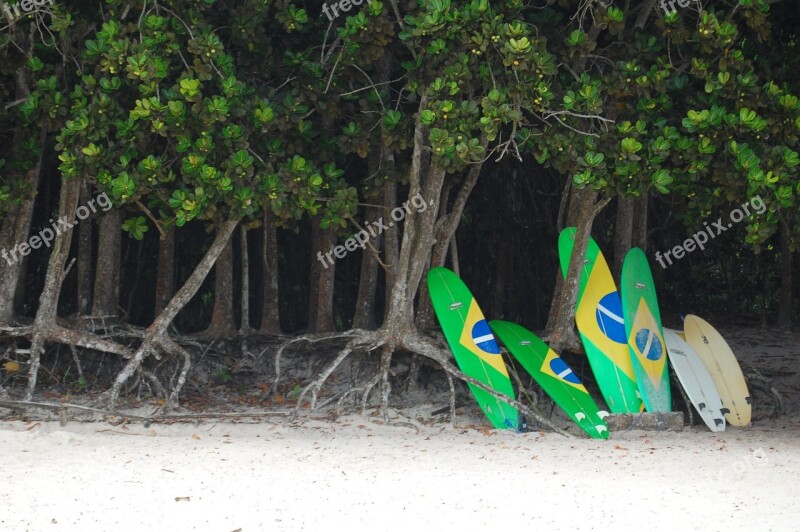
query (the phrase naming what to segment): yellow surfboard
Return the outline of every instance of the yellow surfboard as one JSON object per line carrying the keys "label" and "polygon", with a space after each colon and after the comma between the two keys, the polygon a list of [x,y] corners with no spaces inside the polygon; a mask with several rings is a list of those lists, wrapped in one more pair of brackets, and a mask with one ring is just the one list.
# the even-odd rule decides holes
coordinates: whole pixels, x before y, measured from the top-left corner
{"label": "yellow surfboard", "polygon": [[705,365],[713,380],[726,411],[725,416],[728,423],[733,426],[745,426],[750,424],[752,411],[750,394],[743,374],[735,355],[724,339],[708,322],[694,315],[687,315],[684,321],[684,330],[687,342],[695,351]]}
{"label": "yellow surfboard", "polygon": [[[643,408],[629,352],[620,297],[606,261],[597,243],[590,236],[580,277],[575,319],[589,362],[601,393],[611,412],[616,413],[640,412]],[[559,238],[559,255],[563,274],[566,275],[573,252],[576,228],[570,227],[563,230]]]}

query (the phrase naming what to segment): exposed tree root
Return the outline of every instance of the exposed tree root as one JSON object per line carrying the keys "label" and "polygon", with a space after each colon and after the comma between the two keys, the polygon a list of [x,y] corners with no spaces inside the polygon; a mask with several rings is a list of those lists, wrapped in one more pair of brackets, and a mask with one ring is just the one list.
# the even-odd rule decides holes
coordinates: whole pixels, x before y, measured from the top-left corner
{"label": "exposed tree root", "polygon": [[[766,416],[769,418],[777,418],[785,414],[785,410],[782,398],[772,381],[763,375],[758,369],[747,363],[740,363],[742,369],[748,385],[751,397],[751,402],[755,408],[756,400],[754,391],[759,391],[770,398],[773,404],[771,413]],[[764,418],[754,418],[756,421]]]}
{"label": "exposed tree root", "polygon": [[[454,377],[483,390],[492,396],[514,407],[531,421],[536,421],[540,425],[567,437],[573,437],[530,407],[497,391],[483,383],[465,374],[452,364],[450,351],[434,344],[434,339],[425,337],[413,330],[399,335],[391,334],[383,328],[376,331],[352,330],[344,333],[317,335],[305,335],[289,341],[281,347],[276,355],[276,362],[286,346],[301,341],[315,342],[338,338],[351,338],[347,345],[339,351],[334,360],[319,373],[316,378],[303,389],[299,395],[296,411],[302,408],[305,397],[311,392],[310,410],[316,409],[319,391],[327,380],[349,355],[356,351],[371,351],[383,346],[380,368],[376,377],[363,386],[347,392],[339,401],[340,406],[349,394],[363,392],[362,403],[365,405],[370,392],[376,385],[379,378],[382,385],[381,408],[384,419],[388,419],[388,401],[391,390],[389,379],[389,369],[392,353],[396,350],[404,350],[424,356],[434,361],[444,369],[448,376],[451,394],[450,414],[455,421],[455,391],[452,379]],[[277,387],[277,377],[273,389]]]}
{"label": "exposed tree root", "polygon": [[284,350],[291,345],[301,342],[317,343],[323,341],[344,338],[358,337],[364,335],[375,334],[375,331],[368,331],[360,329],[353,329],[348,331],[335,333],[313,334],[302,335],[291,339],[280,346],[275,355],[274,366],[275,364],[275,377],[273,383],[272,389],[270,393],[275,393],[282,375],[281,366],[281,362]]}
{"label": "exposed tree root", "polygon": [[351,388],[343,393],[341,398],[337,401],[336,412],[337,416],[341,415],[342,407],[349,396],[361,393],[361,412],[363,416],[365,414],[368,400],[371,393],[375,386],[381,381],[382,377],[381,373],[379,370],[372,379],[362,386]]}
{"label": "exposed tree root", "polygon": [[192,364],[191,355],[182,347],[168,337],[164,337],[159,343],[164,349],[182,357],[184,361],[178,380],[164,405],[159,409],[158,413],[165,413],[169,411],[177,404],[179,395],[185,383]]}
{"label": "exposed tree root", "polygon": [[317,377],[302,390],[298,398],[298,410],[302,405],[305,397],[310,391],[312,395],[310,406],[311,411],[317,408],[318,393],[325,382],[344,360],[354,351],[363,350],[369,352],[383,345],[387,341],[380,335],[375,332],[365,331],[361,331],[360,335],[353,339],[342,349],[331,363],[319,373]]}

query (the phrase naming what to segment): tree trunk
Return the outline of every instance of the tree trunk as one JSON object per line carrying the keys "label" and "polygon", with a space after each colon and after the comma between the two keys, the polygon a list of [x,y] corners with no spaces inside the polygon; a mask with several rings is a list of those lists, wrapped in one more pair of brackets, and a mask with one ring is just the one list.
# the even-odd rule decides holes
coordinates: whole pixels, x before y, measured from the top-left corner
{"label": "tree trunk", "polygon": [[173,225],[165,229],[165,233],[159,242],[156,286],[155,289],[155,299],[154,316],[158,316],[164,309],[174,294],[175,286],[175,229]]}
{"label": "tree trunk", "polygon": [[71,225],[74,221],[81,188],[81,181],[77,179],[62,179],[59,206],[59,220],[63,219],[67,220],[66,228],[60,223],[50,257],[43,291],[39,300],[39,305],[34,322],[30,353],[31,358],[26,400],[31,400],[36,384],[41,355],[44,351],[44,342],[48,339],[56,325],[57,312],[60,293],[65,273],[64,269],[69,253],[73,229]]}
{"label": "tree trunk", "polygon": [[[394,284],[395,277],[398,267],[399,258],[400,240],[398,225],[394,224],[385,231],[383,242],[384,254],[385,258],[384,261],[387,267],[385,274],[385,288],[384,319],[388,315],[391,299],[391,291]],[[383,200],[384,209],[382,215],[384,220],[390,219],[390,213],[397,203],[397,184],[393,181],[388,181],[384,187]]]}
{"label": "tree trunk", "polygon": [[[464,181],[457,193],[450,212],[446,214],[450,192],[450,188],[445,186],[440,187],[438,205],[429,203],[425,213],[429,210],[433,211],[435,227],[430,256],[430,267],[443,266],[445,262],[448,249],[462,218],[467,201],[479,177],[482,167],[482,163],[477,163],[470,166]],[[435,326],[434,314],[429,294],[424,281],[420,298],[419,312],[417,318],[418,327],[424,330]],[[486,149],[488,145],[488,140],[484,134],[481,140],[482,147]],[[437,221],[437,209],[441,214]]]}
{"label": "tree trunk", "polygon": [[311,262],[308,325],[308,333],[327,333],[335,330],[333,311],[333,300],[335,261],[331,264],[326,258],[324,263],[317,258],[324,256],[336,247],[336,238],[331,228],[324,229],[320,228],[320,218],[316,217],[311,220],[311,244],[312,258]]}
{"label": "tree trunk", "polygon": [[[91,312],[92,300],[93,230],[93,224],[88,220],[78,226],[77,280],[77,311],[79,316],[86,316]],[[84,183],[81,190],[80,203],[85,206],[91,199],[91,188],[89,184]]]}
{"label": "tree trunk", "polygon": [[[380,234],[370,240],[367,247],[363,250],[358,292],[352,327],[358,329],[373,330],[377,327],[376,312],[376,301],[379,266],[375,252],[379,251],[381,247],[382,236]],[[369,228],[380,217],[380,209],[371,207],[367,209],[364,228]]]}
{"label": "tree trunk", "polygon": [[[424,331],[432,329],[437,325],[435,314],[429,292],[427,288],[427,278],[422,278],[416,314],[416,324],[418,329]],[[449,248],[449,241],[443,242],[436,240],[433,245],[429,264],[427,269],[444,266]],[[444,220],[447,216],[447,210],[449,203],[450,193],[452,187],[445,184],[440,195],[439,203],[441,216],[440,220],[437,224],[441,230],[436,233],[436,238],[446,238],[444,224]]]}
{"label": "tree trunk", "polygon": [[250,297],[249,270],[249,248],[247,238],[247,227],[243,224],[240,228],[240,242],[241,264],[241,315],[240,332],[245,334],[251,332],[250,319],[250,310],[249,301]]}
{"label": "tree trunk", "polygon": [[649,196],[646,192],[639,197],[634,199],[634,220],[633,225],[634,229],[632,233],[632,246],[641,248],[646,254],[648,246],[648,212]]}
{"label": "tree trunk", "polygon": [[250,246],[247,245],[247,227],[243,225],[239,228],[241,237],[241,243],[239,247],[241,253],[242,271],[242,321],[239,325],[239,332],[247,334],[253,329],[250,326]]}
{"label": "tree trunk", "polygon": [[621,279],[622,266],[626,255],[633,246],[634,200],[629,197],[618,196],[614,240],[614,250],[612,270],[615,279]]}
{"label": "tree trunk", "polygon": [[[12,207],[3,221],[0,231],[0,251],[6,252],[0,259],[0,319],[0,325],[13,323],[15,315],[15,302],[24,272],[23,263],[26,258],[21,255],[17,246],[26,242],[29,235],[35,202],[39,184],[44,150],[42,146],[42,152],[35,166],[25,174],[24,179],[26,188],[33,191],[31,197],[23,199],[20,204]],[[43,146],[46,136],[46,131],[44,127],[40,132],[39,145]],[[27,89],[18,87],[17,95],[24,94]]]}
{"label": "tree trunk", "polygon": [[791,247],[791,230],[785,221],[781,218],[780,225],[780,240],[781,244],[780,265],[780,297],[778,313],[778,326],[790,328],[792,324],[793,292],[793,274],[792,270],[793,262],[793,255]]}
{"label": "tree trunk", "polygon": [[[406,331],[415,330],[413,304],[423,275],[431,257],[434,235],[440,206],[438,205],[445,179],[445,170],[432,162],[426,164],[424,155],[425,143],[425,129],[418,116],[414,134],[414,147],[409,175],[409,198],[421,196],[427,206],[424,211],[410,210],[404,221],[398,264],[394,277],[386,321],[392,325],[395,330]],[[427,104],[427,94],[423,94],[420,100],[420,108],[424,109]]]}
{"label": "tree trunk", "polygon": [[142,343],[123,370],[118,374],[112,386],[104,396],[107,400],[110,407],[114,407],[122,388],[127,381],[141,365],[144,359],[158,348],[162,340],[166,335],[168,328],[177,315],[196,294],[220,255],[229,243],[231,236],[239,222],[238,220],[227,220],[220,225],[211,246],[185,283],[178,291],[166,307],[156,318],[148,328]]}
{"label": "tree trunk", "polygon": [[573,187],[570,202],[570,214],[568,221],[569,226],[573,225],[577,228],[575,240],[567,275],[558,294],[554,295],[548,324],[552,324],[552,328],[547,330],[547,336],[549,340],[549,345],[557,354],[566,350],[573,351],[581,351],[582,347],[576,332],[574,319],[581,272],[584,264],[586,251],[594,219],[610,200],[602,200],[597,203],[597,191],[588,188],[580,190]]}
{"label": "tree trunk", "polygon": [[229,239],[217,259],[214,267],[215,275],[214,300],[211,322],[204,334],[212,336],[232,336],[236,332],[233,303],[233,240]]}
{"label": "tree trunk", "polygon": [[279,277],[277,231],[273,213],[267,207],[263,219],[262,265],[263,271],[263,295],[262,316],[259,330],[264,333],[281,334],[282,330],[280,322],[279,291]]}
{"label": "tree trunk", "polygon": [[98,252],[95,273],[94,295],[91,315],[99,317],[114,317],[119,316],[119,294],[121,259],[121,228],[122,218],[121,211],[117,209],[108,212],[100,219],[99,228]]}

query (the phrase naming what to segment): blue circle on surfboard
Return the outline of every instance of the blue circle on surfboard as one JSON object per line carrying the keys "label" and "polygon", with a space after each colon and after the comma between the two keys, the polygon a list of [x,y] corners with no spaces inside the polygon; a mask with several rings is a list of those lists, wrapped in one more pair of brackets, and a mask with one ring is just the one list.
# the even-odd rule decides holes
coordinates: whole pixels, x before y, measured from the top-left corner
{"label": "blue circle on surfboard", "polygon": [[[657,334],[650,329],[642,328],[635,334],[635,342],[638,349],[646,358],[652,361],[656,361],[662,358],[664,350]],[[650,340],[650,344],[648,347],[648,340]]]}
{"label": "blue circle on surfboard", "polygon": [[603,334],[611,340],[618,343],[623,344],[627,344],[627,338],[625,330],[621,299],[618,291],[614,290],[606,295],[599,301],[596,313],[596,317],[598,325]]}
{"label": "blue circle on surfboard", "polygon": [[500,349],[490,328],[486,320],[483,319],[477,322],[476,322],[472,329],[472,338],[478,348],[488,353],[495,354],[500,354]]}
{"label": "blue circle on surfboard", "polygon": [[556,376],[567,382],[578,385],[582,383],[565,361],[560,358],[555,358],[550,361],[550,368]]}

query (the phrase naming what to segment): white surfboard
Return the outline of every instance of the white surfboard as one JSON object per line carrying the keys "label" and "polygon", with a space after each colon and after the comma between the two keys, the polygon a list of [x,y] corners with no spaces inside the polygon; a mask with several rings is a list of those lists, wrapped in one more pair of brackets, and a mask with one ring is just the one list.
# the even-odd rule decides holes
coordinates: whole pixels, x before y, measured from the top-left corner
{"label": "white surfboard", "polygon": [[723,403],[712,378],[698,354],[687,344],[678,331],[664,328],[663,330],[670,363],[674,370],[689,399],[704,422],[712,432],[720,432],[725,430],[726,425],[723,410]]}
{"label": "white surfboard", "polygon": [[734,354],[722,336],[709,324],[705,320],[693,315],[687,315],[684,321],[684,330],[687,343],[693,348],[703,362],[715,383],[716,387],[724,406],[728,411],[725,415],[728,424],[735,426],[747,426],[751,420],[751,406],[750,395],[742,371]]}

